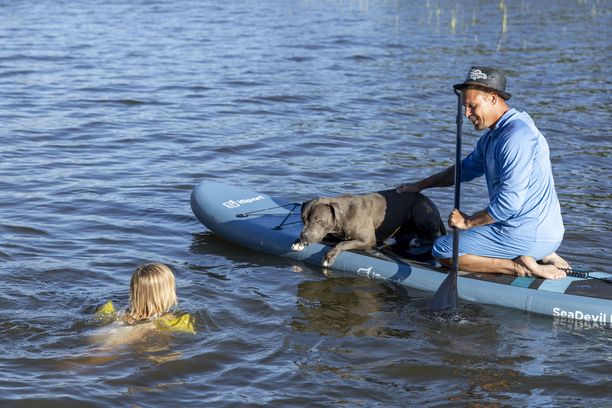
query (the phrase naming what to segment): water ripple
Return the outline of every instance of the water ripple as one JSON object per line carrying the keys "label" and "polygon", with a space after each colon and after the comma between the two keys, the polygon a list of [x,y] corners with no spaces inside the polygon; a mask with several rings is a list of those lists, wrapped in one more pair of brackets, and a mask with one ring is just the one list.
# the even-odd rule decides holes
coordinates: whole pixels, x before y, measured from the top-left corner
{"label": "water ripple", "polygon": [[[454,162],[455,98],[450,87],[471,64],[484,63],[505,68],[514,106],[531,114],[549,142],[556,182],[567,230],[561,252],[579,269],[610,270],[610,172],[609,35],[610,5],[600,1],[509,2],[437,1],[415,4],[385,1],[271,2],[171,2],[115,1],[103,5],[87,0],[76,0],[69,7],[52,1],[1,3],[0,38],[8,40],[0,50],[1,117],[0,170],[0,330],[2,405],[128,406],[371,406],[434,405],[504,405],[569,406],[607,403],[605,383],[609,360],[610,329],[529,315],[515,310],[467,305],[468,315],[461,323],[440,322],[427,318],[428,293],[401,290],[341,276],[324,276],[322,270],[234,246],[213,235],[194,218],[189,205],[190,190],[202,179],[223,181],[300,200],[319,195],[368,192],[422,178]],[[180,309],[193,314],[198,334],[158,336],[119,350],[95,351],[86,336],[105,325],[91,316],[109,298],[122,308],[128,305],[130,275],[142,261],[164,261],[175,270]],[[471,212],[482,208],[488,200],[484,182],[462,186],[462,207]],[[438,188],[427,192],[445,214],[453,205],[452,190]],[[465,154],[479,134],[464,126]]]}

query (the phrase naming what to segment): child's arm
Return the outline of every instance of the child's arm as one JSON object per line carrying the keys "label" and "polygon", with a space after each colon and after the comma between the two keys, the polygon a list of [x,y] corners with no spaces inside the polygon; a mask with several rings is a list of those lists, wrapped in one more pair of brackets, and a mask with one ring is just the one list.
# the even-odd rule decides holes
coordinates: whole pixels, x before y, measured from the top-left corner
{"label": "child's arm", "polygon": [[104,349],[110,349],[125,345],[129,345],[145,338],[152,333],[156,331],[156,326],[152,323],[148,322],[136,325],[118,326],[115,324],[102,328],[99,332],[94,335],[90,336],[90,341]]}

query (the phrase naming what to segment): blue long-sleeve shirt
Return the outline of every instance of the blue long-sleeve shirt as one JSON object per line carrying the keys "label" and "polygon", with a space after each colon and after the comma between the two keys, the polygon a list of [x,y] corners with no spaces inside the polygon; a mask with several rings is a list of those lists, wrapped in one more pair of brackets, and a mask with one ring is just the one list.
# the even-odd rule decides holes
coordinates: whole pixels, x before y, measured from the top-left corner
{"label": "blue long-sleeve shirt", "polygon": [[559,242],[563,239],[564,229],[559,203],[554,184],[547,142],[527,113],[511,109],[500,118],[494,127],[481,136],[475,148],[462,162],[462,181],[468,181],[485,174],[490,201],[487,210],[502,233],[517,239],[536,242]]}

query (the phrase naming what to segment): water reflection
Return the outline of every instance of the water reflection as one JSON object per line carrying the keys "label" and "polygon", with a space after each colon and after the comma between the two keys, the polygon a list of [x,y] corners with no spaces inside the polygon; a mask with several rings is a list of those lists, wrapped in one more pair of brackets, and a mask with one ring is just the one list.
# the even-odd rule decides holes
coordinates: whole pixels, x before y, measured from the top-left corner
{"label": "water reflection", "polygon": [[338,336],[351,335],[377,335],[385,329],[366,327],[369,321],[375,313],[381,310],[385,301],[386,293],[381,286],[368,285],[355,279],[345,278],[337,278],[318,281],[309,281],[301,282],[298,286],[298,310],[301,314],[294,317],[291,326],[294,330],[314,332],[324,335]]}
{"label": "water reflection", "polygon": [[[126,359],[145,362],[147,361],[159,365],[178,360],[183,359],[183,352],[172,350],[173,343],[177,342],[174,336],[168,333],[156,333],[159,335],[144,338],[123,347],[119,347],[112,349],[106,348],[99,348],[87,341],[88,346],[85,348],[81,347],[79,352],[66,356],[58,361],[59,364],[58,369],[79,372],[87,372],[88,367],[108,366],[115,362],[119,362]],[[84,334],[87,338],[91,335]]]}

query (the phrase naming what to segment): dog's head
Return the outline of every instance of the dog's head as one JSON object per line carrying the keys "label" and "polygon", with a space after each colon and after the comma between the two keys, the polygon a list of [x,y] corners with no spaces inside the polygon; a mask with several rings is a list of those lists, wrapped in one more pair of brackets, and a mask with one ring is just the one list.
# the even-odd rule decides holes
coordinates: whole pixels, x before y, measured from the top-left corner
{"label": "dog's head", "polygon": [[301,215],[304,225],[300,236],[300,240],[303,244],[316,243],[321,242],[327,234],[340,232],[339,221],[339,217],[340,211],[338,203],[327,198],[317,198],[305,202],[302,206]]}

